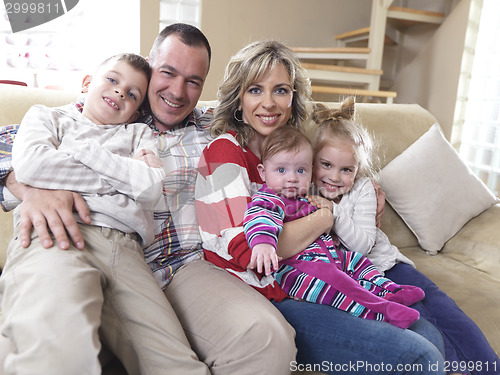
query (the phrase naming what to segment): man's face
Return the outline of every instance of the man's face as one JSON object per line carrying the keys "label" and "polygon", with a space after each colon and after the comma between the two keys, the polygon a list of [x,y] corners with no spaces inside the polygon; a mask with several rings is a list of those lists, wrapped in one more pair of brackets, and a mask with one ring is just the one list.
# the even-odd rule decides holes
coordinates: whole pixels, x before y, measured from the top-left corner
{"label": "man's face", "polygon": [[148,98],[155,125],[160,131],[166,130],[180,124],[194,109],[200,97],[209,67],[209,58],[207,49],[203,46],[190,47],[183,42],[174,34],[167,37],[150,61],[152,73],[148,90]]}

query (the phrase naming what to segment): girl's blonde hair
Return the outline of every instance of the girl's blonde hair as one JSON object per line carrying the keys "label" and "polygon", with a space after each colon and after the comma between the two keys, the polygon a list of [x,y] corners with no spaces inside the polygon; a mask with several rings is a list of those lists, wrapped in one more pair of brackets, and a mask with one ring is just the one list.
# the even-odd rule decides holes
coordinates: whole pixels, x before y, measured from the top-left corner
{"label": "girl's blonde hair", "polygon": [[317,125],[313,138],[313,146],[315,155],[325,147],[330,146],[334,147],[340,142],[351,142],[353,145],[353,151],[354,157],[359,166],[356,178],[363,176],[373,178],[375,174],[375,166],[374,143],[372,138],[365,128],[355,121],[355,99],[351,96],[344,100],[339,109],[331,109],[320,103],[315,103],[312,118]]}
{"label": "girl's blonde hair", "polygon": [[245,148],[254,132],[250,125],[236,119],[235,114],[239,107],[243,93],[253,84],[261,79],[267,72],[280,64],[284,66],[290,77],[290,82],[293,92],[291,116],[287,124],[299,129],[308,116],[309,110],[308,106],[311,101],[311,91],[310,82],[296,55],[285,45],[277,41],[269,40],[251,43],[239,51],[236,55],[232,57],[226,68],[224,79],[218,91],[219,104],[214,111],[214,118],[210,133],[215,137],[230,130],[235,131],[238,142]]}

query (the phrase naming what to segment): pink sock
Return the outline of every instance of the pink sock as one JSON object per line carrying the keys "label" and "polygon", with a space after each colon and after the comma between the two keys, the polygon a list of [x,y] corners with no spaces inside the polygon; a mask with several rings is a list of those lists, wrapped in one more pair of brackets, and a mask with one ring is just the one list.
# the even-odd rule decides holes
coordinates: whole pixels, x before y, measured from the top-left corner
{"label": "pink sock", "polygon": [[414,309],[405,306],[401,304],[388,302],[388,303],[385,309],[384,317],[384,321],[389,323],[400,328],[404,329],[408,328],[412,324],[419,319],[420,315],[418,311]]}
{"label": "pink sock", "polygon": [[407,285],[400,285],[401,289],[393,293],[390,293],[385,296],[384,295],[384,299],[404,305],[409,306],[423,299],[425,295],[424,291],[420,288],[415,286]]}

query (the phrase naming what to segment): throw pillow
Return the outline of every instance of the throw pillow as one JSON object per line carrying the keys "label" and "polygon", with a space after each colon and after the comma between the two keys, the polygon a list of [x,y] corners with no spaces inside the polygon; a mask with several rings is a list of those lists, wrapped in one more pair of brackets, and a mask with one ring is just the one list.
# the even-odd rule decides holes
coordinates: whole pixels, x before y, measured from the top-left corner
{"label": "throw pillow", "polygon": [[434,124],[431,128],[414,143],[379,172],[379,184],[385,192],[387,201],[402,218],[418,239],[420,246],[430,254],[435,255],[444,245],[453,236],[471,219],[499,201],[494,195],[460,158],[456,151],[444,136],[438,124]]}

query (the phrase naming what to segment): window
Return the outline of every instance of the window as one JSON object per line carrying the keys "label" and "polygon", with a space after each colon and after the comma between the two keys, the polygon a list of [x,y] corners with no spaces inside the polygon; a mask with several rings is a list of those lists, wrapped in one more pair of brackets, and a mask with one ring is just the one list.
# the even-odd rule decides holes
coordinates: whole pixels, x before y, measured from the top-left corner
{"label": "window", "polygon": [[180,22],[187,23],[200,28],[201,0],[160,0],[160,30],[171,23]]}
{"label": "window", "polygon": [[464,58],[463,76],[459,88],[463,93],[459,96],[453,130],[455,137],[459,137],[459,153],[480,179],[498,196],[500,195],[500,37],[500,2],[496,0],[483,0],[482,9],[476,17],[471,18],[469,28],[472,36],[477,28],[477,39],[473,36],[467,38],[470,45],[465,51],[474,58]]}
{"label": "window", "polygon": [[79,90],[83,77],[87,74],[91,74],[97,65],[106,58],[116,53],[127,52],[139,53],[140,45],[139,39],[140,35],[139,12],[140,0],[80,0],[77,6],[64,15],[48,23],[16,33],[12,33],[6,12],[3,8],[0,23],[0,79],[24,81],[30,86]]}

